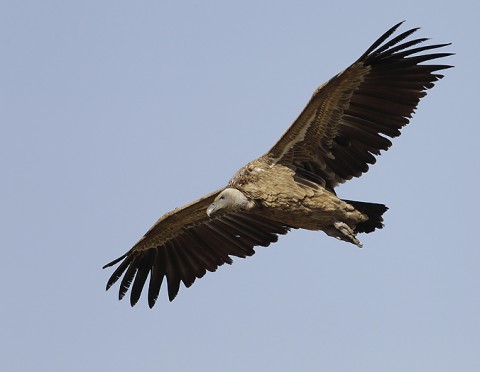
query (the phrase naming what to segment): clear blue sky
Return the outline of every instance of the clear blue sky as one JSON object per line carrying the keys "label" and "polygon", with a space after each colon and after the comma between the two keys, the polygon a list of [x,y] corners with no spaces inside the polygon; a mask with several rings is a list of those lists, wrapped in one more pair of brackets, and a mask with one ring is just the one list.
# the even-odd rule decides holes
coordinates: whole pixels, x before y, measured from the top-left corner
{"label": "clear blue sky", "polygon": [[[327,371],[331,372],[480,371],[480,250],[478,240],[479,127],[478,118],[478,13],[471,2],[333,2],[312,1],[270,2],[79,1],[1,1],[0,6],[0,157],[2,178],[0,220],[2,247],[0,291],[0,369],[7,371]],[[447,61],[455,65],[421,103],[412,122],[368,174],[341,187],[337,192],[345,198],[386,203],[389,207],[383,231],[361,236],[363,250],[316,232],[295,231],[252,257],[208,274],[169,303],[163,290],[155,308],[149,311],[144,297],[134,309],[127,301],[117,302],[117,287],[106,293],[104,287],[111,272],[100,267],[126,251],[164,213],[224,185],[236,170],[271,147],[304,106],[315,88],[359,57],[372,42],[393,24],[406,19],[403,29],[420,26],[419,36],[431,37],[435,43],[453,42],[449,50],[458,54]]]}

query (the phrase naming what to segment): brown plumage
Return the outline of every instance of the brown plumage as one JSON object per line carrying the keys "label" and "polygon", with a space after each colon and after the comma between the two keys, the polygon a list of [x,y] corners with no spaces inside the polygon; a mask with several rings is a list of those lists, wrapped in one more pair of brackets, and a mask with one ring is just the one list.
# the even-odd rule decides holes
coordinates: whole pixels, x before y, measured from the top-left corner
{"label": "brown plumage", "polygon": [[353,64],[318,88],[305,108],[276,144],[264,155],[249,163],[235,174],[226,187],[162,216],[135,246],[121,257],[108,264],[104,268],[120,263],[108,280],[107,289],[123,276],[118,295],[122,299],[131,286],[130,304],[135,306],[148,279],[148,305],[153,308],[165,277],[170,301],[177,295],[181,281],[187,288],[208,271],[215,271],[220,265],[232,263],[231,256],[244,257],[254,255],[254,246],[268,246],[292,228],[321,230],[334,237],[361,246],[355,234],[382,228],[383,213],[388,209],[382,204],[340,200],[333,191],[337,185],[365,173],[376,160],[375,156],[392,145],[389,139],[400,135],[400,129],[407,124],[419,101],[442,75],[435,72],[452,67],[447,65],[422,63],[451,55],[451,53],[422,53],[449,45],[443,44],[416,46],[428,40],[423,38],[403,41],[418,29],[411,29],[388,40],[400,25],[399,23],[386,32]]}

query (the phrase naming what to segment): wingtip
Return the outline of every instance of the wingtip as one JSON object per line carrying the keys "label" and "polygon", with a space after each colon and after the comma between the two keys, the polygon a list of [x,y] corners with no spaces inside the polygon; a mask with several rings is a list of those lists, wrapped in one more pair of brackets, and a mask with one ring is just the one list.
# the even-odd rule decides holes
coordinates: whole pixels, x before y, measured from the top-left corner
{"label": "wingtip", "polygon": [[405,18],[404,20],[397,22],[391,29],[395,30],[399,27],[404,23],[406,22]]}
{"label": "wingtip", "polygon": [[138,299],[135,298],[135,300],[131,295],[130,297],[130,303],[131,307],[133,307],[137,304],[138,300]]}
{"label": "wingtip", "polygon": [[401,21],[396,24],[389,29],[380,36],[365,52],[362,56],[358,59],[359,61],[365,58],[380,45],[392,35],[405,21]]}
{"label": "wingtip", "polygon": [[149,298],[148,301],[148,305],[151,310],[154,306],[156,302],[157,298],[153,299]]}
{"label": "wingtip", "polygon": [[128,253],[127,251],[127,253],[108,263],[103,266],[102,269],[105,269],[112,266],[116,264],[122,260],[126,257],[127,257]]}

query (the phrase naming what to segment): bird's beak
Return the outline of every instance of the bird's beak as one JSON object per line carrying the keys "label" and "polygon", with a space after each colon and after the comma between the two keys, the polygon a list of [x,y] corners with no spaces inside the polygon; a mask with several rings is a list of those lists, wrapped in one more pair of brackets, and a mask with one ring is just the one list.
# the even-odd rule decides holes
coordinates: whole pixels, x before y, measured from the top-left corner
{"label": "bird's beak", "polygon": [[212,205],[211,203],[207,209],[207,214],[209,217],[214,213],[217,208],[217,205],[214,203],[212,203]]}

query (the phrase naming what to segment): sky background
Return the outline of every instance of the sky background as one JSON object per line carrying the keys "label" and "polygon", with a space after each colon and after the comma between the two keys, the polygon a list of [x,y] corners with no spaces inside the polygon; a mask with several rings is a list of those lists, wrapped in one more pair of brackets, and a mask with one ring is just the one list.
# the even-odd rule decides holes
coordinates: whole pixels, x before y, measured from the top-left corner
{"label": "sky background", "polygon": [[[1,191],[0,226],[2,246],[0,265],[0,366],[3,371],[357,371],[480,371],[480,250],[478,240],[479,127],[478,118],[479,9],[471,1],[337,2],[309,1],[184,1],[0,1],[0,135]],[[389,206],[383,231],[360,236],[364,249],[330,238],[320,232],[294,231],[252,257],[208,274],[189,289],[181,288],[177,299],[170,304],[163,290],[155,308],[149,310],[144,296],[133,309],[127,301],[117,301],[117,286],[105,293],[105,284],[112,271],[100,267],[128,250],[162,214],[225,185],[237,169],[268,150],[300,112],[316,87],[356,60],[377,37],[400,20],[407,20],[402,29],[421,26],[418,37],[432,37],[434,43],[453,42],[447,50],[458,54],[444,62],[455,65],[421,103],[413,121],[367,174],[340,187],[337,192],[344,198],[384,203]]]}

